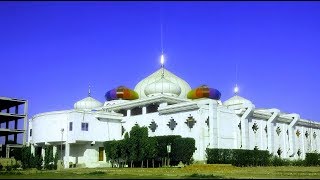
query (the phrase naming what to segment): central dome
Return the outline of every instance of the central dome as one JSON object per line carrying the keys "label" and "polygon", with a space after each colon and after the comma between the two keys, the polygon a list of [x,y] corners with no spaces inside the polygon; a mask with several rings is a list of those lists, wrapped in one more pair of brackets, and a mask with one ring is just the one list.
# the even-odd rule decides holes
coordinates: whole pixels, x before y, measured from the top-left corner
{"label": "central dome", "polygon": [[181,92],[181,88],[179,86],[164,78],[162,78],[146,86],[145,90],[144,91],[145,95],[150,96],[158,94],[165,94],[173,96],[179,96]]}
{"label": "central dome", "polygon": [[[134,90],[138,93],[140,98],[145,98],[149,95],[163,92],[165,95],[165,92],[175,96],[177,96],[181,98],[187,98],[187,94],[191,89],[190,85],[185,81],[164,68],[161,68],[141,81],[136,85]],[[163,79],[162,77],[162,71],[164,75]],[[163,90],[162,88],[163,85]]]}

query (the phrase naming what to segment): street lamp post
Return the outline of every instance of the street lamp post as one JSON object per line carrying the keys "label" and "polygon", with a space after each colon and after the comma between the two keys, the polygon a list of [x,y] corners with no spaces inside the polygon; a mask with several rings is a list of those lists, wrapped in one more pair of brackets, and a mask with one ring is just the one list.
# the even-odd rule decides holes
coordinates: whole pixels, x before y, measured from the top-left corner
{"label": "street lamp post", "polygon": [[61,164],[63,160],[62,155],[62,150],[63,140],[63,136],[64,128],[61,128],[61,145],[60,150]]}
{"label": "street lamp post", "polygon": [[171,165],[170,164],[169,154],[171,151],[171,145],[170,142],[167,146],[168,159],[167,162],[168,165],[167,166]]}

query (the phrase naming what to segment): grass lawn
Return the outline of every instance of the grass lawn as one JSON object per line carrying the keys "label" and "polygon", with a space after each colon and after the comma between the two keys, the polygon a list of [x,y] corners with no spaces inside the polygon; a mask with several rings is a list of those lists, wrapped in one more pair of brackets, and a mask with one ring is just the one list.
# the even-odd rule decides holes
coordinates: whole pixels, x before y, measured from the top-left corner
{"label": "grass lawn", "polygon": [[230,165],[225,165],[217,164],[211,165],[204,164],[206,165],[192,165],[181,168],[108,168],[80,168],[60,170],[54,170],[48,171],[44,170],[40,171],[34,169],[30,170],[26,170],[6,172],[4,171],[0,172],[0,179],[8,179],[39,178],[43,179],[56,178],[62,179],[101,178],[111,178],[109,179],[126,178],[141,179],[145,178],[160,179],[182,179],[190,178],[194,179],[205,178],[215,179],[220,178],[230,178],[234,179],[241,178],[266,178],[270,179],[274,178],[297,179],[320,179],[320,167],[304,167],[292,166],[270,167],[237,167]]}

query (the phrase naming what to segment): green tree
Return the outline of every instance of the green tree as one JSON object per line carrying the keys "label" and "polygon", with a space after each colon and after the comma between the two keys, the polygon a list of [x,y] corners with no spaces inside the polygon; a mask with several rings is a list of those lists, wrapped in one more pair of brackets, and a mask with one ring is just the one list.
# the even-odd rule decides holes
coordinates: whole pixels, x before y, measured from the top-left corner
{"label": "green tree", "polygon": [[136,144],[137,139],[135,138],[131,138],[131,136],[128,140],[127,144],[128,146],[127,145],[128,149],[128,159],[130,162],[130,166],[132,169],[133,165],[133,162],[136,161],[137,157],[137,142]]}
{"label": "green tree", "polygon": [[172,147],[171,158],[173,161],[171,162],[175,164],[174,165],[178,164],[181,160],[183,164],[190,164],[191,159],[196,149],[195,144],[195,140],[192,138],[177,138],[173,140]]}
{"label": "green tree", "polygon": [[129,158],[131,161],[131,167],[132,167],[133,162],[137,162],[142,160],[143,158],[144,151],[142,148],[142,142],[143,136],[145,133],[143,129],[145,128],[140,128],[140,127],[137,123],[135,126],[134,125],[130,131],[129,146],[130,147],[129,149],[130,151]]}
{"label": "green tree", "polygon": [[21,149],[21,158],[22,168],[25,169],[32,168],[33,166],[33,156],[31,152],[31,147],[29,146],[23,146]]}
{"label": "green tree", "polygon": [[111,161],[111,156],[110,152],[111,148],[111,142],[113,141],[107,141],[105,142],[104,143],[105,152],[106,156],[106,161]]}
{"label": "green tree", "polygon": [[127,131],[124,136],[124,139],[120,142],[122,142],[120,146],[120,152],[121,156],[120,156],[121,158],[124,162],[124,164],[127,164],[129,156],[129,147],[128,149],[129,145],[128,147],[129,143],[129,135]]}
{"label": "green tree", "polygon": [[15,160],[20,161],[22,160],[22,148],[14,148],[13,151],[13,155]]}
{"label": "green tree", "polygon": [[44,163],[44,168],[50,170],[54,169],[54,163],[53,150],[53,146],[51,145],[47,145],[49,146],[45,146],[45,150]]}
{"label": "green tree", "polygon": [[41,155],[35,155],[34,158],[34,167],[38,169],[39,170],[43,169],[42,168],[43,158]]}
{"label": "green tree", "polygon": [[114,164],[118,158],[118,142],[114,140],[112,142],[111,140],[110,147],[110,158],[112,166],[113,168]]}
{"label": "green tree", "polygon": [[182,138],[181,137],[180,135],[170,135],[168,136],[157,136],[155,137],[157,142],[157,144],[156,148],[158,153],[157,152],[157,157],[156,159],[161,162],[161,163],[163,167],[166,163],[165,162],[167,159],[168,154],[167,149],[167,145],[171,144],[172,146],[174,139],[178,138]]}
{"label": "green tree", "polygon": [[155,137],[149,137],[148,140],[148,142],[146,146],[145,147],[147,151],[146,155],[147,163],[147,169],[148,167],[148,160],[151,159],[152,159],[152,165],[154,168],[154,160],[157,156],[157,152],[158,153],[156,146],[157,148],[157,142]]}

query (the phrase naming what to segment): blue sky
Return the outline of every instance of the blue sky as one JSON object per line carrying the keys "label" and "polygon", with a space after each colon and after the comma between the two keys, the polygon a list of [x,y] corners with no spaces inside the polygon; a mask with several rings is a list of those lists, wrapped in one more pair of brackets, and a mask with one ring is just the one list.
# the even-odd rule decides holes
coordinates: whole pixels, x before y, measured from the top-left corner
{"label": "blue sky", "polygon": [[205,84],[218,89],[222,95],[221,99],[224,101],[233,96],[233,88],[236,81],[236,64],[238,64],[238,84],[240,88],[240,95],[250,100],[259,108],[277,108],[287,113],[297,112],[304,118],[319,121],[320,81],[318,70],[320,57],[320,2],[214,2],[80,2],[0,2],[0,43],[1,81],[0,96],[29,99],[29,115],[50,111],[72,109],[75,102],[87,96],[88,84],[92,86],[91,92],[93,97],[104,103],[105,92],[120,85],[124,85],[133,89],[138,82],[160,68],[161,42],[161,22],[163,26],[163,45],[166,58],[165,67],[188,82],[192,88]]}

